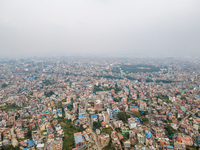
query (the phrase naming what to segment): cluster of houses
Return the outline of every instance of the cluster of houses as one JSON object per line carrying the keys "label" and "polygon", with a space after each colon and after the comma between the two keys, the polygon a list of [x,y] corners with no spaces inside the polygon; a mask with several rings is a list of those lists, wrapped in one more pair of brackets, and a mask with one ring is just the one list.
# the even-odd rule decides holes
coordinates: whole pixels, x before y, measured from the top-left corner
{"label": "cluster of houses", "polygon": [[[153,60],[147,63],[161,68],[159,72],[139,72],[135,73],[119,69],[118,73],[112,68],[123,64],[119,61],[87,61],[81,60],[45,59],[37,58],[25,61],[17,60],[16,63],[4,63],[0,66],[1,80],[0,84],[1,88],[0,93],[0,147],[11,145],[20,145],[21,149],[52,149],[59,150],[63,149],[64,140],[65,134],[60,119],[66,119],[71,122],[71,125],[83,130],[74,134],[74,149],[101,149],[107,147],[113,147],[116,149],[153,149],[173,150],[185,149],[190,146],[200,146],[200,137],[199,133],[200,125],[200,87],[199,69],[194,71],[192,64],[188,64],[187,70],[178,60],[176,63],[164,62],[157,63]],[[118,116],[119,112],[124,112],[127,118],[121,121]],[[135,60],[126,65],[133,65],[141,63],[141,60]],[[100,126],[96,129],[95,122],[99,122]],[[167,64],[163,69],[161,64]]]}

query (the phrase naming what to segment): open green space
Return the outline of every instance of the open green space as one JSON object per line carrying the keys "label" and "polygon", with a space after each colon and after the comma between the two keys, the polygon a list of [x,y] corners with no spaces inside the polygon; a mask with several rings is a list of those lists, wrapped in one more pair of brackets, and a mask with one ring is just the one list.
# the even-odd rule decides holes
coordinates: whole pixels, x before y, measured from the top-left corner
{"label": "open green space", "polygon": [[110,136],[112,129],[113,128],[103,128],[101,132],[107,134],[109,134]]}
{"label": "open green space", "polygon": [[98,92],[99,91],[111,91],[109,90],[114,89],[116,94],[117,93],[122,90],[120,89],[122,88],[118,88],[117,85],[115,88],[111,87],[110,88],[106,87],[102,87],[94,85],[93,92],[94,93]]}
{"label": "open green space", "polygon": [[63,150],[70,150],[74,148],[75,148],[74,137],[74,133],[81,132],[81,129],[77,127],[76,127],[72,124],[70,120],[66,119],[59,119],[59,122],[64,132],[63,145]]}
{"label": "open green space", "polygon": [[0,107],[0,110],[5,111],[18,110],[20,110],[22,108],[14,104],[10,104],[12,105],[7,105]]}
{"label": "open green space", "polygon": [[120,73],[120,69],[119,69],[120,67],[122,71],[125,72],[133,73],[142,72],[146,73],[147,72],[156,72],[160,71],[160,68],[152,65],[140,64],[136,65],[120,65],[122,66],[112,68],[112,72]]}
{"label": "open green space", "polygon": [[169,99],[169,97],[164,95],[159,95],[155,97],[158,98],[162,100],[164,102],[168,103],[172,103]]}

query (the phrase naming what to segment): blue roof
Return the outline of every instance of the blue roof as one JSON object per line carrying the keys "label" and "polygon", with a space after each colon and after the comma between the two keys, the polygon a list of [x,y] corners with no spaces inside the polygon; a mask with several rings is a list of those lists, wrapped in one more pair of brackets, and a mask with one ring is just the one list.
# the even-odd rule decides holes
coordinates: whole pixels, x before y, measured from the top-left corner
{"label": "blue roof", "polygon": [[82,143],[83,143],[83,139],[81,134],[76,135],[74,136],[75,140],[76,145],[77,144],[81,142]]}
{"label": "blue roof", "polygon": [[86,117],[85,116],[84,114],[79,114],[79,119],[82,118]]}
{"label": "blue roof", "polygon": [[28,147],[33,147],[34,145],[34,141],[29,140],[29,141],[24,142],[28,144]]}
{"label": "blue roof", "polygon": [[186,108],[182,106],[179,108],[184,111],[186,111]]}
{"label": "blue roof", "polygon": [[138,108],[139,110],[139,107],[137,106],[133,106],[129,109]]}
{"label": "blue roof", "polygon": [[145,130],[145,134],[147,138],[151,138],[151,132],[147,130]]}
{"label": "blue roof", "polygon": [[97,118],[97,116],[95,115],[91,115],[91,118]]}
{"label": "blue roof", "polygon": [[170,149],[174,149],[174,147],[172,146],[167,145],[167,148]]}

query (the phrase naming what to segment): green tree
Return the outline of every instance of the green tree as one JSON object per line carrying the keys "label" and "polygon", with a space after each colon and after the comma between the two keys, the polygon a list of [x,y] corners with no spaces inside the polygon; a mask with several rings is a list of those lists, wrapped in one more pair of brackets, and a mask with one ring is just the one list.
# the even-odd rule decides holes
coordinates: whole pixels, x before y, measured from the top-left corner
{"label": "green tree", "polygon": [[120,100],[116,98],[112,99],[116,102],[120,102]]}
{"label": "green tree", "polygon": [[101,126],[101,122],[95,122],[97,121],[93,122],[93,128],[94,132],[95,130],[100,128]]}
{"label": "green tree", "polygon": [[122,112],[118,112],[117,117],[118,119],[123,121],[123,122],[127,121],[127,117],[125,112],[123,110]]}
{"label": "green tree", "polygon": [[145,124],[148,124],[149,123],[149,119],[145,117],[143,117],[142,120]]}
{"label": "green tree", "polygon": [[133,113],[134,117],[138,117],[138,118],[141,116],[140,112],[134,112],[134,115]]}
{"label": "green tree", "polygon": [[3,83],[1,87],[4,88],[8,86],[8,85],[9,84]]}

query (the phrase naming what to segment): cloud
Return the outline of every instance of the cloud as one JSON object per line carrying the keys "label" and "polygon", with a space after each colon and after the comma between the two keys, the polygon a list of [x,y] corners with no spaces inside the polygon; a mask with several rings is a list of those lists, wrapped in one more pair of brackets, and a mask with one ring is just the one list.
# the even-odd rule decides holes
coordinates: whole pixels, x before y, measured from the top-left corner
{"label": "cloud", "polygon": [[0,4],[0,52],[1,56],[21,56],[44,55],[91,55],[136,56],[164,56],[195,55],[200,55],[200,28],[200,8],[199,10],[200,1],[196,0],[179,0],[175,1],[171,0],[166,1],[154,0],[151,1],[147,0],[137,1],[127,0],[123,1],[119,0],[64,0],[57,1],[49,0],[35,0],[29,1],[23,0],[19,1],[3,0]]}

